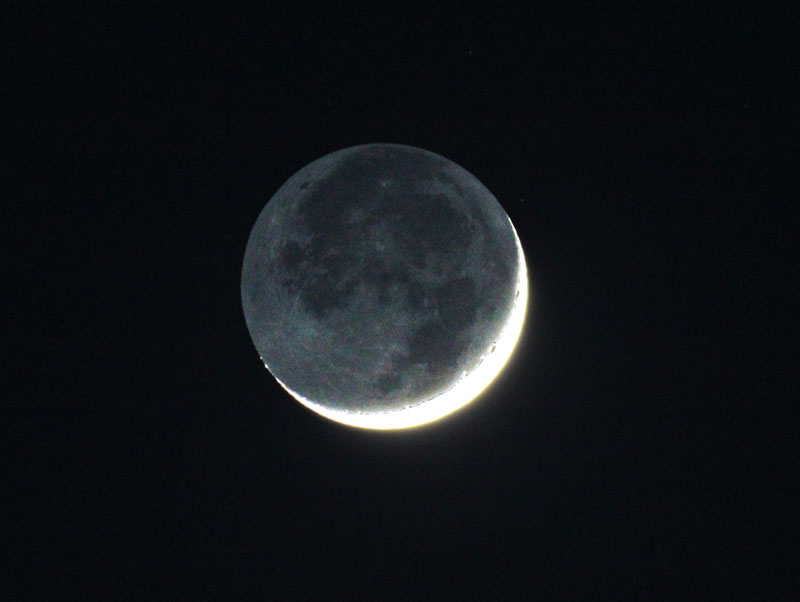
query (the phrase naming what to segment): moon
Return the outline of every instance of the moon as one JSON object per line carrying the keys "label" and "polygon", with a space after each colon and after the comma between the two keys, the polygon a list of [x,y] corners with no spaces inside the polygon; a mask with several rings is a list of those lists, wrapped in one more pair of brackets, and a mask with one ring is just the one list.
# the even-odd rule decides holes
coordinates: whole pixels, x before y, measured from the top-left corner
{"label": "moon", "polygon": [[352,426],[376,429],[404,429],[432,422],[468,404],[496,377],[512,353],[523,327],[528,297],[528,275],[522,247],[512,223],[495,197],[468,171],[444,157],[416,147],[393,144],[367,144],[339,150],[310,163],[287,180],[263,208],[250,233],[242,266],[241,297],[247,328],[264,365],[285,390],[303,405],[326,418]]}

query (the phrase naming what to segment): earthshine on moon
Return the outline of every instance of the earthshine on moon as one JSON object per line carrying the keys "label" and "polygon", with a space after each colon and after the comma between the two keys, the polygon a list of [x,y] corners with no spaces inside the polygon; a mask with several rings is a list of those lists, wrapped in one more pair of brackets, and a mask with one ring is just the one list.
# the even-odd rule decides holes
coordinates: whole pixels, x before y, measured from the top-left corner
{"label": "earthshine on moon", "polygon": [[259,215],[249,237],[242,268],[241,295],[247,327],[262,361],[283,388],[306,407],[329,419],[357,427],[380,429],[407,428],[434,421],[468,404],[494,379],[510,356],[522,330],[528,295],[527,268],[520,243],[510,220],[496,199],[474,176],[448,159],[415,147],[391,144],[371,144],[344,149],[324,156],[298,171],[278,190]]}

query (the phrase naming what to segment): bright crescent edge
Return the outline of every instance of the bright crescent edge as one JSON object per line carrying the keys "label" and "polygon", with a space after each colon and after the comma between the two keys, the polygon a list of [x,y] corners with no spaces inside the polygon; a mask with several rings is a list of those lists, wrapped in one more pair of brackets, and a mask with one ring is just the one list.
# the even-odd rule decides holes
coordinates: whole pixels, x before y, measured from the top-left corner
{"label": "bright crescent edge", "polygon": [[528,297],[528,278],[526,262],[519,238],[511,220],[507,217],[515,238],[517,249],[519,267],[515,300],[510,316],[497,340],[493,343],[494,351],[485,353],[481,358],[477,367],[457,381],[450,389],[430,399],[402,409],[385,412],[364,413],[335,410],[321,406],[294,391],[276,377],[277,382],[291,395],[307,408],[326,418],[350,426],[368,429],[389,430],[410,428],[433,422],[462,408],[479,396],[501,371],[511,356],[521,334],[527,309]]}

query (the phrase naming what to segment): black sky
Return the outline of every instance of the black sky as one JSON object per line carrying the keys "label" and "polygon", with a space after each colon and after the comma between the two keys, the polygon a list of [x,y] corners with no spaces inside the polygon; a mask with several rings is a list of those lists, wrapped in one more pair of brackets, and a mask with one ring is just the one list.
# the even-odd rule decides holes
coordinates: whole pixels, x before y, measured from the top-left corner
{"label": "black sky", "polygon": [[[367,8],[156,7],[83,10],[43,4],[22,14],[9,9],[2,20],[5,156],[11,168],[6,209],[8,353],[2,425],[4,548],[14,550],[9,599],[76,599],[133,596],[146,599],[232,595],[273,599],[633,599],[637,600],[786,599],[797,580],[797,526],[786,520],[796,482],[785,378],[795,357],[780,341],[797,316],[790,293],[790,205],[785,114],[796,112],[783,71],[791,60],[785,15],[756,8],[726,12],[665,8],[514,9],[505,6],[388,10],[379,3]],[[496,195],[517,228],[531,272],[532,295],[524,335],[506,369],[478,401],[445,421],[397,434],[360,431],[325,422],[290,399],[263,368],[246,331],[238,294],[241,262],[250,228],[265,202],[291,174],[325,153],[369,141],[408,144],[434,151],[467,168]]]}

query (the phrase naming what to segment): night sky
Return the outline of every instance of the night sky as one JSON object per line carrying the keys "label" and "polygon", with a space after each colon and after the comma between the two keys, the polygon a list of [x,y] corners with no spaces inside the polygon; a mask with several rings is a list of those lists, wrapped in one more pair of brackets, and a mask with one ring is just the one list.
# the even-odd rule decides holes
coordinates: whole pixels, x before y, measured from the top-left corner
{"label": "night sky", "polygon": [[[797,584],[799,528],[788,519],[796,486],[796,424],[788,418],[798,390],[784,381],[797,356],[781,341],[798,318],[789,278],[797,177],[787,181],[786,112],[798,109],[782,75],[790,56],[784,15],[759,9],[722,12],[666,8],[525,9],[502,6],[388,10],[382,3],[317,10],[259,8],[259,3],[203,11],[191,6],[83,10],[42,4],[39,8],[2,10],[5,181],[4,226],[5,381],[0,436],[2,547],[14,557],[2,570],[8,599],[163,599],[386,600],[508,600],[789,600]],[[322,419],[291,399],[263,367],[245,326],[240,299],[240,271],[247,237],[263,205],[291,174],[328,152],[373,141],[413,145],[441,154],[469,170],[495,194],[517,229],[532,277],[525,331],[507,367],[477,401],[447,419],[417,429],[385,433],[348,428]]]}

